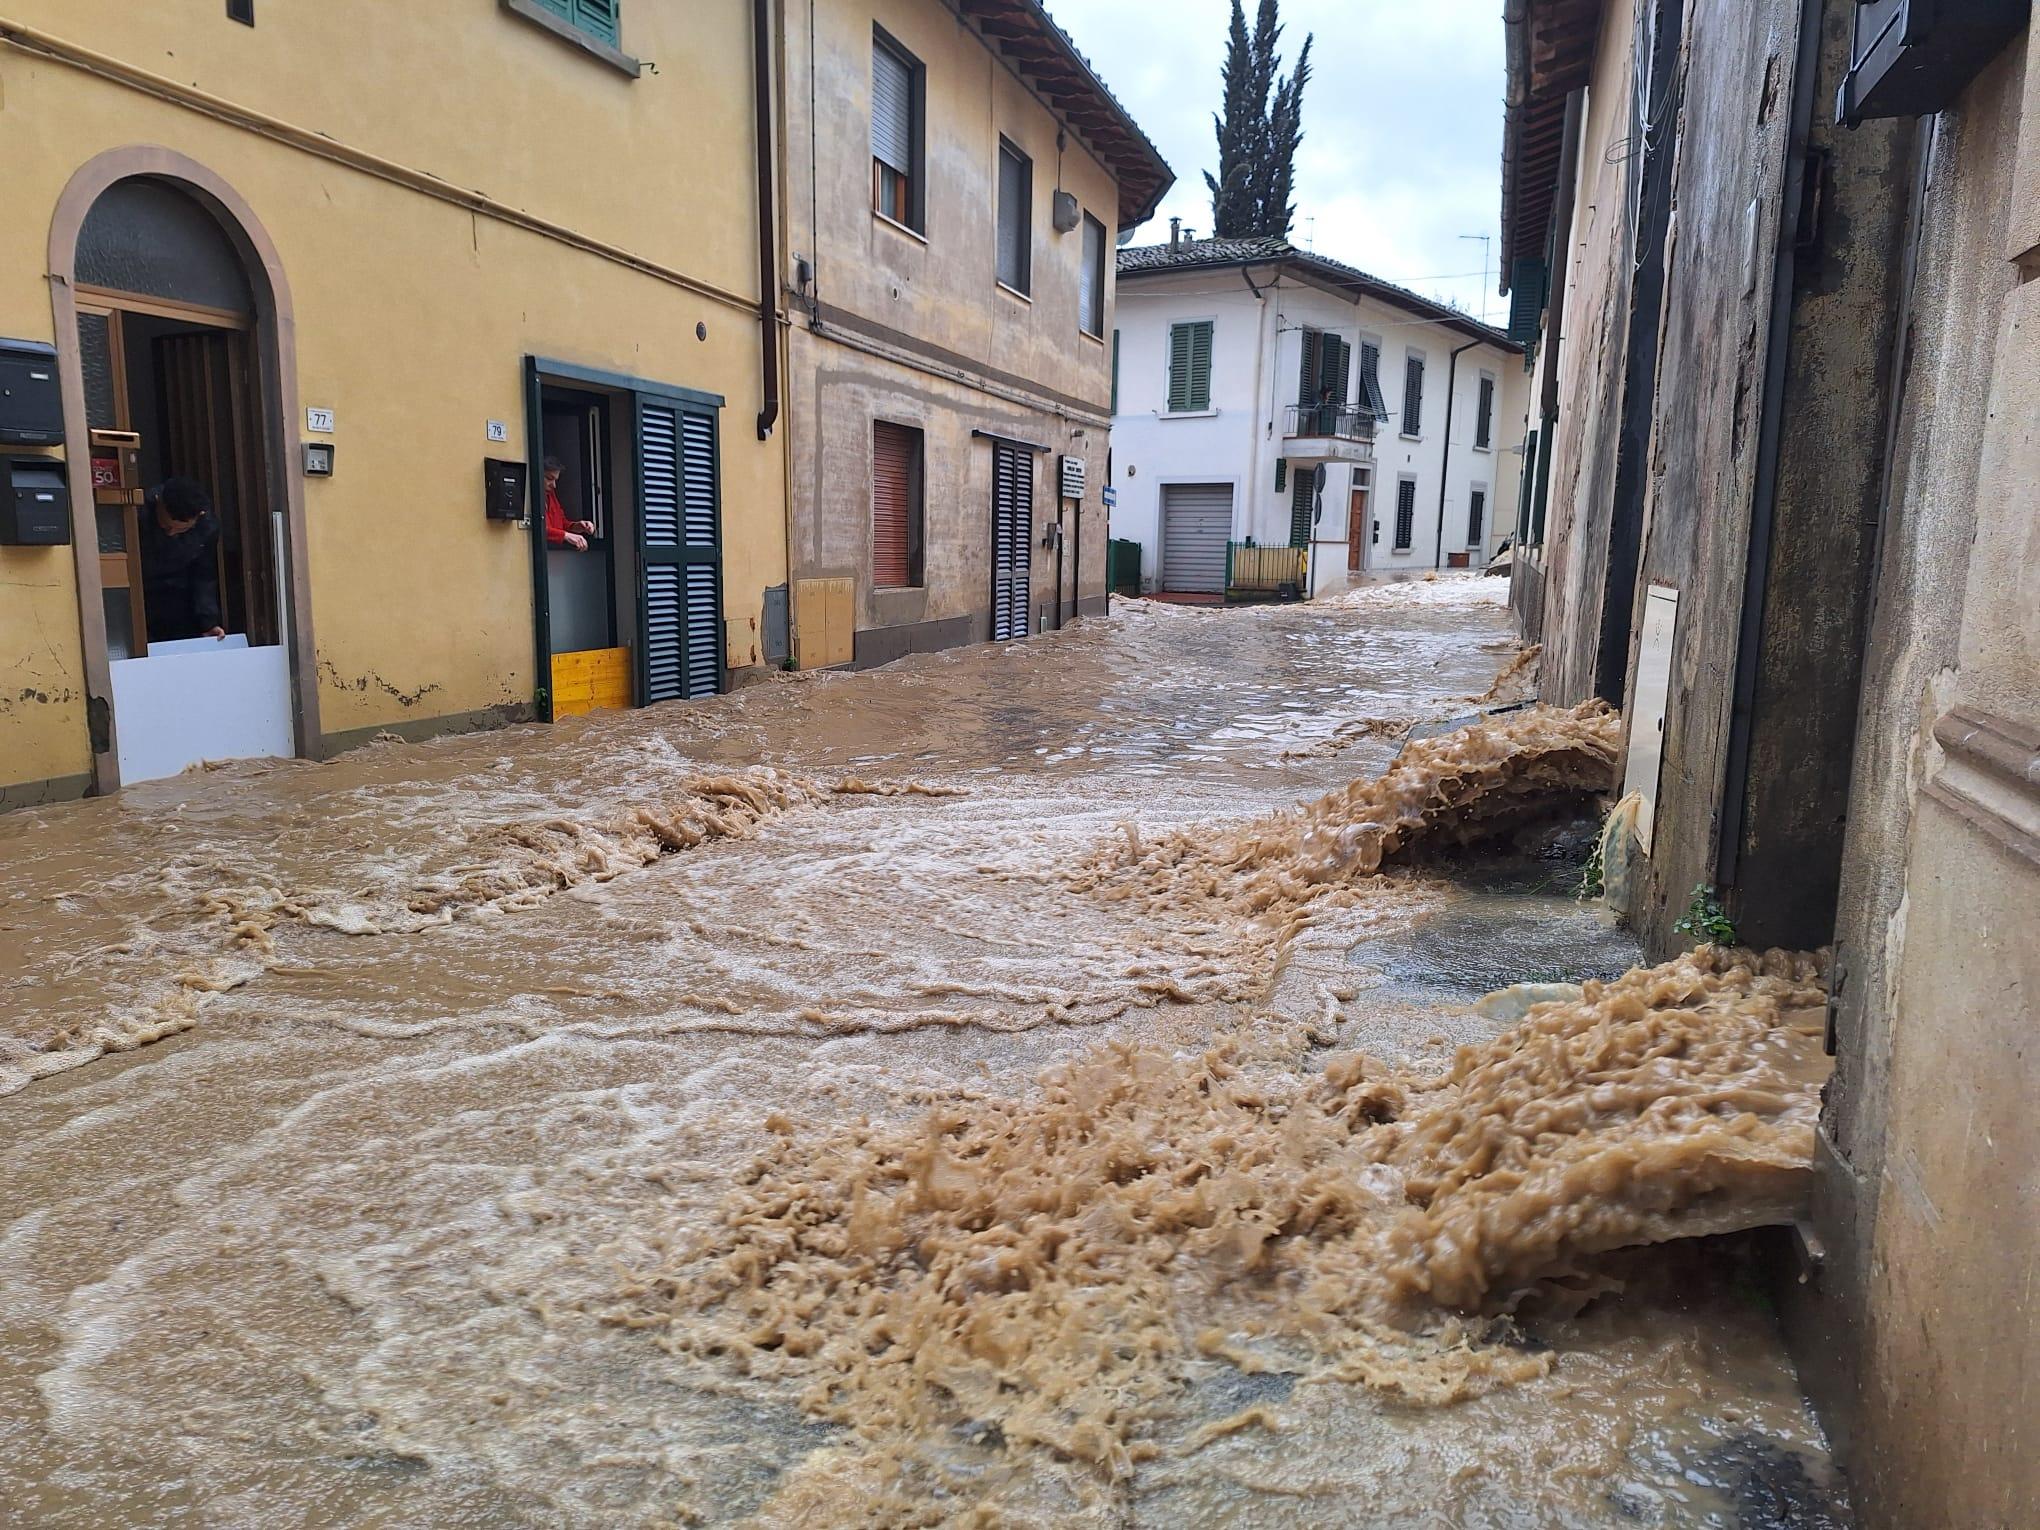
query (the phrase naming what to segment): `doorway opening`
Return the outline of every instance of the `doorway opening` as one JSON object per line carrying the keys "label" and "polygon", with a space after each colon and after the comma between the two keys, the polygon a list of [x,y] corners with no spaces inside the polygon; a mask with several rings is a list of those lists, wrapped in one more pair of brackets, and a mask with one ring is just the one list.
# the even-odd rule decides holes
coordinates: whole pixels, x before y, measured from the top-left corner
{"label": "doorway opening", "polygon": [[263,371],[272,364],[258,343],[256,294],[242,256],[210,208],[171,180],[139,176],[113,182],[94,200],[77,234],[72,287],[91,464],[90,524],[81,512],[78,535],[95,539],[119,778],[129,782],[173,775],[202,760],[292,755],[295,745],[283,506],[273,503],[274,462],[264,422]]}
{"label": "doorway opening", "polygon": [[526,362],[539,715],[548,719],[715,694],[723,688],[722,552],[720,520],[719,397],[532,356]]}
{"label": "doorway opening", "polygon": [[1350,493],[1347,527],[1347,569],[1349,573],[1361,571],[1365,565],[1365,559],[1370,489],[1356,474],[1355,483]]}

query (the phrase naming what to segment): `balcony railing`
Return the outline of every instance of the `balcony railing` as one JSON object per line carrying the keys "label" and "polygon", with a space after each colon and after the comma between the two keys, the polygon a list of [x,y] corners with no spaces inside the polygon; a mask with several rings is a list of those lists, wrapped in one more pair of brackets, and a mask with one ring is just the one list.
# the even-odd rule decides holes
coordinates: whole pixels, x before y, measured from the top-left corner
{"label": "balcony railing", "polygon": [[1332,438],[1364,443],[1374,441],[1377,419],[1372,410],[1355,406],[1320,404],[1288,406],[1285,423],[1285,437]]}

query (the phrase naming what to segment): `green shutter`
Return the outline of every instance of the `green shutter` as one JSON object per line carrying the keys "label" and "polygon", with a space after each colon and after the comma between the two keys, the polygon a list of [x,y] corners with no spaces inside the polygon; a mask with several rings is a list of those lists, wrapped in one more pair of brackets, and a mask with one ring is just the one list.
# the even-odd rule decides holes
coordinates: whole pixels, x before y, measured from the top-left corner
{"label": "green shutter", "polygon": [[1275,489],[1277,493],[1285,492],[1288,486],[1288,469],[1287,460],[1278,458],[1275,465]]}
{"label": "green shutter", "polygon": [[573,0],[536,0],[536,4],[570,23],[574,21]]}
{"label": "green shutter", "polygon": [[582,31],[612,46],[617,46],[620,40],[619,11],[620,0],[572,0],[574,25]]}
{"label": "green shutter", "polygon": [[1321,352],[1320,388],[1331,389],[1331,402],[1342,409],[1347,399],[1347,377],[1350,355],[1350,345],[1338,336],[1328,334],[1323,337]]}
{"label": "green shutter", "polygon": [[1317,496],[1317,483],[1320,470],[1314,467],[1299,467],[1292,480],[1292,515],[1290,531],[1290,547],[1309,547]]}
{"label": "green shutter", "polygon": [[1514,262],[1511,275],[1511,302],[1508,329],[1509,339],[1526,346],[1536,343],[1547,296],[1547,269],[1542,259],[1519,259]]}
{"label": "green shutter", "polygon": [[1120,332],[1115,328],[1112,338],[1110,412],[1116,416],[1118,412],[1119,372],[1120,362]]}
{"label": "green shutter", "polygon": [[1210,397],[1213,326],[1211,320],[1172,324],[1170,335],[1168,413],[1198,412],[1210,409]]}
{"label": "green shutter", "polygon": [[1322,345],[1333,337],[1322,336],[1318,330],[1304,329],[1301,333],[1300,362],[1297,401],[1299,408],[1308,409],[1316,403],[1319,384],[1320,353]]}

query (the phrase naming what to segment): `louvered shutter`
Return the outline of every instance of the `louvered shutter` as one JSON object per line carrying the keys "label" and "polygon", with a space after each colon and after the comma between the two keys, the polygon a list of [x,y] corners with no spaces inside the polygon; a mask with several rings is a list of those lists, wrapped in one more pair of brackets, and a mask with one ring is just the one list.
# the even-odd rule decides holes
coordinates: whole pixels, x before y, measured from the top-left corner
{"label": "louvered shutter", "polygon": [[1030,629],[1028,605],[1030,590],[1034,456],[1020,447],[996,440],[993,444],[992,552],[993,556],[992,637],[995,642],[1026,637]]}
{"label": "louvered shutter", "polygon": [[1388,416],[1379,380],[1380,347],[1373,342],[1363,341],[1360,348],[1359,389],[1359,403],[1371,412],[1377,421],[1385,420]]}
{"label": "louvered shutter", "polygon": [[872,578],[876,587],[908,587],[914,583],[911,566],[910,537],[912,479],[919,433],[892,422],[874,422]]}
{"label": "louvered shutter", "polygon": [[[1339,336],[1326,334],[1321,343],[1319,385],[1321,390],[1328,390],[1333,415],[1343,408],[1347,400],[1347,376],[1351,351],[1350,345]],[[1321,428],[1328,434],[1336,432],[1337,424],[1334,418],[1323,423]]]}
{"label": "louvered shutter", "polygon": [[1547,294],[1547,268],[1543,259],[1517,259],[1512,268],[1510,287],[1511,298],[1508,334],[1510,339],[1521,345],[1532,345],[1537,341]]}
{"label": "louvered shutter", "polygon": [[1490,448],[1492,440],[1492,423],[1495,388],[1495,380],[1484,375],[1479,382],[1475,445],[1481,448]]}
{"label": "louvered shutter", "polygon": [[905,178],[912,175],[913,82],[911,65],[881,43],[873,42],[873,99],[871,125],[872,156]]}
{"label": "louvered shutter", "polygon": [[1170,412],[1197,412],[1210,408],[1212,349],[1212,321],[1197,321],[1172,325],[1170,340],[1170,373],[1168,407]]}
{"label": "louvered shutter", "polygon": [[1306,547],[1310,545],[1313,520],[1316,507],[1318,470],[1313,467],[1299,466],[1293,478],[1292,495],[1292,513],[1289,542],[1291,547]]}
{"label": "louvered shutter", "polygon": [[1404,479],[1398,482],[1393,548],[1399,551],[1410,550],[1413,540],[1416,485],[1414,480]]}
{"label": "louvered shutter", "polygon": [[1483,528],[1486,491],[1481,489],[1474,489],[1470,492],[1467,542],[1470,549],[1478,549],[1481,544]]}
{"label": "louvered shutter", "polygon": [[1320,350],[1324,338],[1317,330],[1305,329],[1300,334],[1300,359],[1297,398],[1299,409],[1307,409],[1316,404],[1319,384]]}
{"label": "louvered shutter", "polygon": [[1406,359],[1405,387],[1400,432],[1406,436],[1420,434],[1422,421],[1422,396],[1425,364],[1422,356],[1411,354]]}
{"label": "louvered shutter", "polygon": [[715,694],[721,687],[719,479],[715,415],[711,410],[662,395],[638,394],[636,402],[639,467],[640,695],[645,703]]}
{"label": "louvered shutter", "polygon": [[572,0],[573,8],[572,20],[579,29],[612,46],[619,45],[620,38],[619,0]]}

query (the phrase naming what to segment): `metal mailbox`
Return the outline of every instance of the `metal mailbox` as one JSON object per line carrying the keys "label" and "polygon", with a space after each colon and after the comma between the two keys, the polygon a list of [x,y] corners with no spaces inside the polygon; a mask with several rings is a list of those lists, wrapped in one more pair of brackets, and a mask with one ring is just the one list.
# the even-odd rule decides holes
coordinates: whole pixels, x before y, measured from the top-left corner
{"label": "metal mailbox", "polygon": [[39,447],[61,446],[65,437],[54,346],[39,342],[15,339],[0,339],[0,444]]}
{"label": "metal mailbox", "polygon": [[0,456],[0,545],[47,546],[67,544],[70,540],[69,494],[61,463],[52,458]]}

